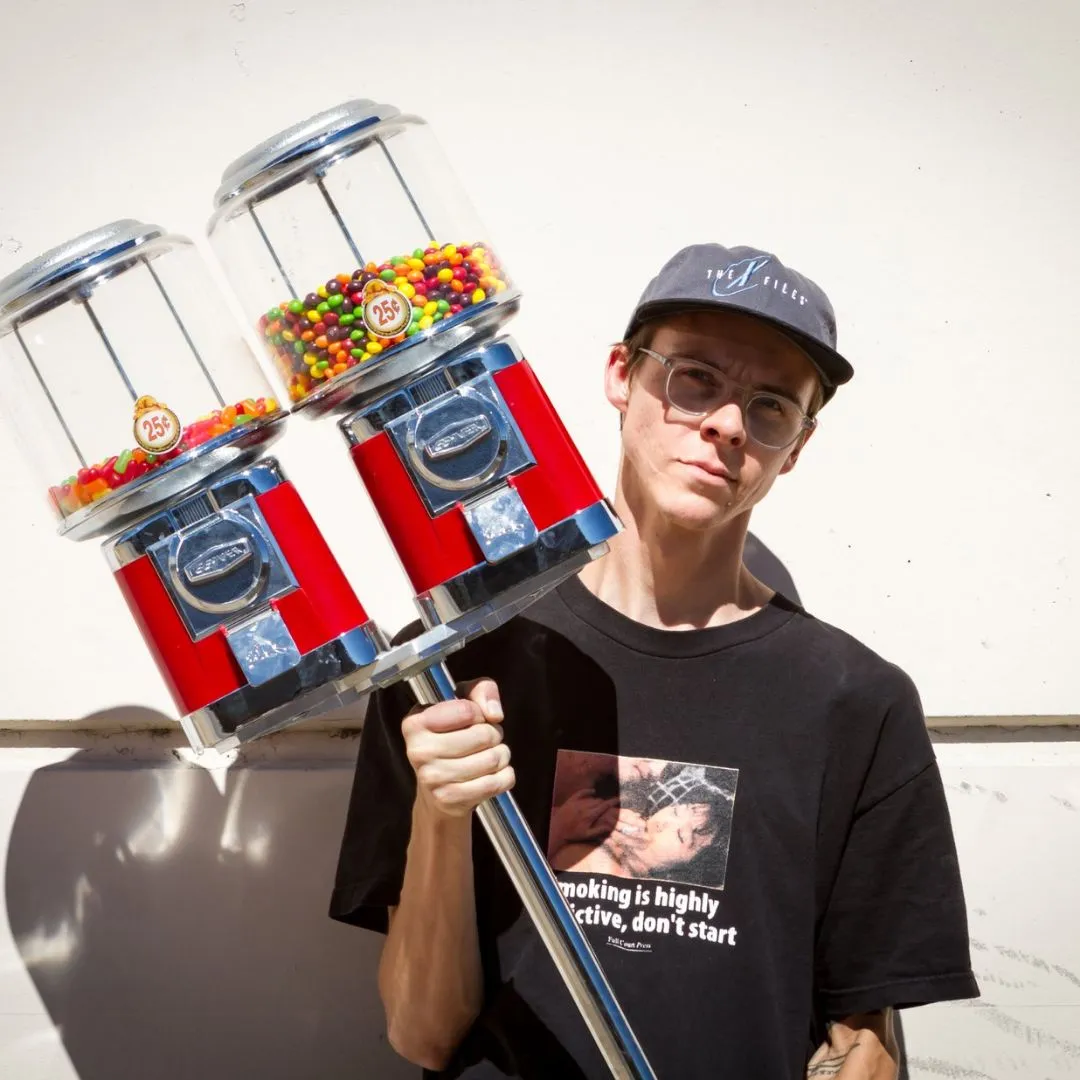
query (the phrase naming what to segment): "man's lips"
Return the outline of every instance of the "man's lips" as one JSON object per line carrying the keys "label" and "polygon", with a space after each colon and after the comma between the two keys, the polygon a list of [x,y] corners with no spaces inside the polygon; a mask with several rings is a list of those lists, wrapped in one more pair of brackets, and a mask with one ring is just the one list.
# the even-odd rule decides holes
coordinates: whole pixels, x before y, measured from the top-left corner
{"label": "man's lips", "polygon": [[680,463],[685,465],[694,470],[705,474],[714,478],[726,480],[730,482],[735,482],[735,477],[723,465],[717,462],[705,462],[680,459]]}

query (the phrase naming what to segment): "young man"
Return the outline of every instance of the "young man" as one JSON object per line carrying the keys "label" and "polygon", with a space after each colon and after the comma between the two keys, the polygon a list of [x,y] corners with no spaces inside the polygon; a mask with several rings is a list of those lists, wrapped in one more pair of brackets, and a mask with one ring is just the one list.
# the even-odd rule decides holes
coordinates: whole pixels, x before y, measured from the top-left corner
{"label": "young man", "polygon": [[880,1080],[896,1076],[891,1009],[978,995],[970,967],[964,902],[946,802],[916,690],[905,674],[847,635],[817,620],[754,578],[742,561],[751,510],[796,463],[814,431],[816,412],[853,373],[837,351],[832,306],[817,285],[762,251],[707,244],[679,251],[647,287],[605,369],[606,395],[621,417],[622,456],[614,502],[625,527],[605,557],[451,660],[465,699],[418,710],[403,686],[373,697],[367,718],[332,907],[334,917],[388,933],[378,976],[392,1044],[405,1056],[441,1076],[604,1077],[608,1072],[471,812],[480,800],[511,788],[558,875],[659,1078],[747,1080],[817,1076]]}

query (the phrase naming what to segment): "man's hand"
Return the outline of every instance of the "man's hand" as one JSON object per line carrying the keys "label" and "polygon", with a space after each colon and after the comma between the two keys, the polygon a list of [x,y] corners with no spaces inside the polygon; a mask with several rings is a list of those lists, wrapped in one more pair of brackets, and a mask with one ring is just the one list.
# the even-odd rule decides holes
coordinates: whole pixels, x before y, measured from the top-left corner
{"label": "man's hand", "polygon": [[877,1012],[850,1016],[841,1022],[835,1022],[830,1025],[827,1041],[820,1046],[809,1062],[806,1073],[808,1080],[819,1078],[837,1078],[841,1080],[896,1080],[898,1073],[898,1054],[893,1033],[893,1013],[891,1008]]}
{"label": "man's hand", "polygon": [[503,716],[496,684],[487,678],[460,688],[466,697],[414,710],[403,721],[402,728],[408,759],[416,772],[418,802],[440,817],[465,817],[482,801],[509,790],[514,782],[509,749],[504,742],[500,723]]}

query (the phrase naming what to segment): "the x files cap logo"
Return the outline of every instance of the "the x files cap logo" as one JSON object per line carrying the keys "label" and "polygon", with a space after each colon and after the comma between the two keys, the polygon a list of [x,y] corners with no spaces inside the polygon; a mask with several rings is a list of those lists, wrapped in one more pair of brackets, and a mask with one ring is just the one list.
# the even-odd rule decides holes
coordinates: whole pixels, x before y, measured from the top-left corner
{"label": "the x files cap logo", "polygon": [[479,394],[464,387],[458,394],[447,396],[421,411],[409,436],[409,454],[412,464],[423,477],[433,484],[450,490],[467,490],[489,479],[499,470],[507,450],[507,423],[497,406]]}

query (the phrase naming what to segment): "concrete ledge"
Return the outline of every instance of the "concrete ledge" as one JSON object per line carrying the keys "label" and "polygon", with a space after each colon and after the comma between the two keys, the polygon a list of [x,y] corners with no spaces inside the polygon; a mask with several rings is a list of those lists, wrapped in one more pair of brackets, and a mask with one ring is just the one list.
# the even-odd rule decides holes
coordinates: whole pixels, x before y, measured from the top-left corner
{"label": "concrete ledge", "polygon": [[[40,718],[36,717],[0,719],[0,731],[69,733],[80,732],[127,732],[158,733],[175,736],[182,741],[183,737],[178,721],[173,717],[153,709],[131,705],[125,705],[79,717]],[[358,732],[362,727],[364,710],[360,707],[347,710],[336,710],[294,725],[284,734],[322,732]]]}
{"label": "concrete ledge", "polygon": [[927,717],[927,726],[932,731],[968,728],[990,728],[1023,729],[1035,727],[1065,727],[1080,728],[1080,714],[1073,715],[1052,715],[1036,716],[1014,715],[988,716],[939,716]]}
{"label": "concrete ledge", "polygon": [[[163,713],[139,706],[121,706],[83,717],[61,718],[0,718],[0,732],[36,732],[58,734],[63,738],[77,732],[156,733],[184,742],[177,720]],[[931,732],[957,732],[969,729],[1018,731],[1036,729],[1067,729],[1080,730],[1080,714],[1069,715],[927,716],[927,726]],[[363,708],[339,710],[297,724],[273,738],[290,737],[314,733],[347,736],[361,731],[363,720]]]}

